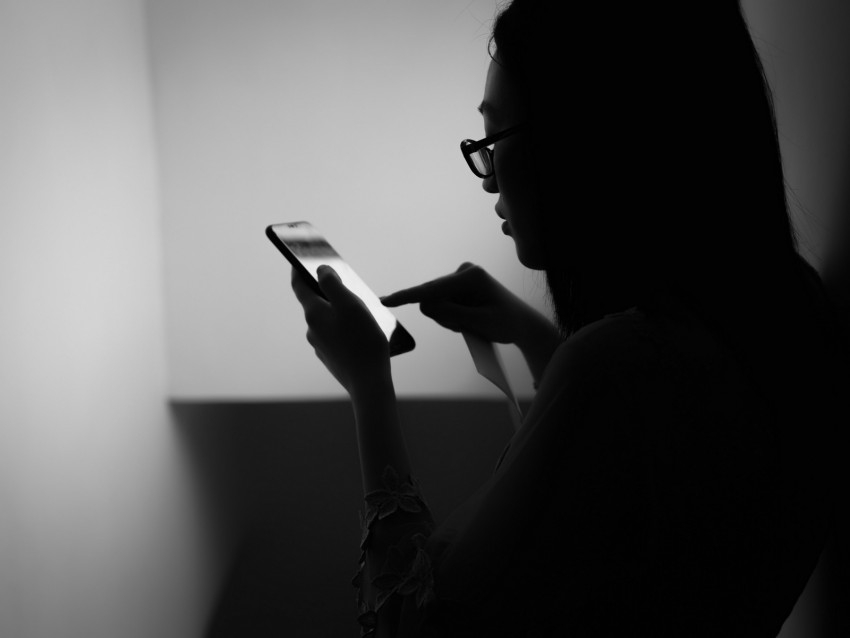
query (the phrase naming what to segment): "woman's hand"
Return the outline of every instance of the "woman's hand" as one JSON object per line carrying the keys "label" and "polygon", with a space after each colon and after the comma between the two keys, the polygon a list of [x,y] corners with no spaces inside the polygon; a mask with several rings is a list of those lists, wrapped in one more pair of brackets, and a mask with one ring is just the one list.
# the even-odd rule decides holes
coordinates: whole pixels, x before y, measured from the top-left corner
{"label": "woman's hand", "polygon": [[382,298],[384,305],[392,307],[408,303],[419,303],[422,313],[431,318],[444,327],[454,331],[468,331],[492,342],[516,344],[523,353],[535,378],[539,379],[554,350],[560,342],[560,337],[556,328],[549,320],[502,285],[481,267],[465,262],[453,273],[419,285],[399,291]]}
{"label": "woman's hand", "polygon": [[291,284],[297,298],[302,305],[308,326],[307,340],[314,349],[317,356],[352,397],[377,383],[387,383],[390,379],[390,364],[389,345],[385,335],[361,299],[346,288],[335,271],[329,266],[320,266],[318,270],[318,282],[325,299],[315,292],[295,269],[292,270]]}
{"label": "woman's hand", "polygon": [[394,306],[419,302],[421,312],[444,327],[454,331],[468,331],[490,341],[500,343],[519,343],[523,340],[536,311],[501,284],[482,268],[467,262],[463,264],[453,273],[416,286],[399,291],[382,298],[383,305]]}

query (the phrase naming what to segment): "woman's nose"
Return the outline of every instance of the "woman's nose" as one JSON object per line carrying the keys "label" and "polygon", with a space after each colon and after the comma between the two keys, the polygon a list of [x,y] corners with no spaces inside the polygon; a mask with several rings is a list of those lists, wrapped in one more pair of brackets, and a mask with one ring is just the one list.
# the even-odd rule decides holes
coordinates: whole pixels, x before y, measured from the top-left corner
{"label": "woman's nose", "polygon": [[487,177],[483,178],[482,183],[482,187],[486,192],[491,193],[498,193],[499,191],[498,185],[496,179],[495,172]]}

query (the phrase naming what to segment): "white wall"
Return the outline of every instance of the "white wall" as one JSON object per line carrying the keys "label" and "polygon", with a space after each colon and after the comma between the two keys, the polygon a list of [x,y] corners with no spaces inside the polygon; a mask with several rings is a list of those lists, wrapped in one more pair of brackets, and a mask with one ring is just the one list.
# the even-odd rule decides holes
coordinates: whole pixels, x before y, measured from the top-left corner
{"label": "white wall", "polygon": [[[305,342],[303,318],[288,285],[289,267],[262,235],[266,223],[300,219],[313,220],[379,295],[442,274],[467,259],[484,264],[523,297],[544,310],[542,280],[520,266],[493,213],[494,196],[483,194],[457,152],[460,138],[481,136],[481,119],[474,110],[483,90],[487,38],[496,0],[439,0],[426,3],[377,1],[151,0],[151,30],[166,228],[167,304],[171,394],[178,397],[323,397],[343,394]],[[834,214],[846,156],[848,98],[848,4],[842,0],[743,0],[775,90],[783,152],[804,254],[819,267]],[[436,328],[412,307],[397,312],[420,344],[416,350],[393,360],[400,395],[490,395],[496,392],[475,373],[460,336]],[[519,393],[531,395],[530,379],[515,349],[502,348]]]}
{"label": "white wall", "polygon": [[801,251],[814,266],[821,269],[831,252],[850,248],[833,242],[837,230],[842,227],[839,216],[847,216],[847,176],[850,172],[850,27],[850,3],[844,0],[743,0],[743,5],[750,21],[754,39],[762,57],[766,72],[773,87],[780,139],[793,214]]}
{"label": "white wall", "polygon": [[[289,286],[289,266],[263,235],[267,223],[311,219],[377,293],[384,294],[454,270],[465,259],[483,264],[521,294],[542,306],[539,280],[517,263],[511,240],[502,235],[494,210],[495,196],[485,194],[458,152],[460,139],[483,137],[482,119],[475,109],[481,100],[488,59],[486,46],[495,0],[437,0],[429,2],[266,0],[152,0],[150,24],[166,230],[165,245],[171,393],[178,397],[342,397],[342,391],[306,344],[304,319]],[[399,309],[398,316],[418,341],[417,350],[393,359],[399,395],[489,395],[497,392],[476,373],[461,336],[438,329],[414,307]],[[519,391],[531,392],[531,382],[515,351],[505,353]]]}
{"label": "white wall", "polygon": [[5,638],[187,638],[200,635],[220,573],[214,551],[166,405],[160,223],[142,2],[138,0],[8,0],[0,4],[0,354],[0,634]]}

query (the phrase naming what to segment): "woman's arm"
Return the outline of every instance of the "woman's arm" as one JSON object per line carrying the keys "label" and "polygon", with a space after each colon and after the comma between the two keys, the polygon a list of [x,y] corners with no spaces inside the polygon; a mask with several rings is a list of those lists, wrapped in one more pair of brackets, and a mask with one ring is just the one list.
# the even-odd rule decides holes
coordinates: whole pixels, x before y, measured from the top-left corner
{"label": "woman's arm", "polygon": [[364,495],[382,488],[382,474],[389,465],[402,477],[410,478],[409,460],[398,419],[395,393],[391,373],[389,346],[385,336],[362,301],[345,287],[334,270],[323,265],[319,270],[318,280],[325,299],[312,290],[293,268],[292,275],[292,287],[304,310],[308,326],[307,340],[314,348],[317,356],[346,390],[354,407]]}
{"label": "woman's arm", "polygon": [[432,597],[430,561],[424,551],[424,540],[434,528],[432,517],[413,480],[406,447],[398,417],[387,339],[362,301],[347,289],[333,270],[324,266],[319,269],[319,282],[324,298],[312,290],[297,272],[293,271],[292,287],[304,310],[308,326],[307,340],[314,348],[317,356],[349,393],[354,410],[365,502],[359,571],[353,582],[359,593],[360,622],[367,635],[395,635],[398,614],[404,599],[411,596],[419,608]]}
{"label": "woman's arm", "polygon": [[383,303],[388,306],[397,306],[409,303],[419,303],[421,312],[449,330],[469,332],[494,343],[517,344],[532,373],[535,382],[539,382],[554,351],[561,342],[560,334],[552,322],[498,282],[482,268],[467,262],[463,264],[453,273],[394,293],[383,298]]}
{"label": "woman's arm", "polygon": [[395,392],[388,365],[386,370],[374,376],[368,376],[356,381],[350,394],[354,411],[364,495],[383,488],[382,475],[388,466],[394,468],[400,477],[409,478],[411,473],[407,450],[399,422]]}

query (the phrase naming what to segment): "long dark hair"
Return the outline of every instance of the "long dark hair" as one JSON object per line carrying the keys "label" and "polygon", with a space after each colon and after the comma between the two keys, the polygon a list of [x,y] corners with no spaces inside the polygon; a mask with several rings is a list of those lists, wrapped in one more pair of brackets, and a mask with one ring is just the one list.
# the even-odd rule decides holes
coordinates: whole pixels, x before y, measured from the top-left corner
{"label": "long dark hair", "polygon": [[823,514],[810,496],[835,486],[839,435],[848,414],[843,398],[848,382],[846,343],[817,272],[799,256],[790,219],[771,90],[738,0],[622,2],[565,2],[558,0],[515,0],[498,15],[490,40],[491,54],[520,87],[529,126],[528,159],[534,166],[541,206],[539,211],[545,231],[547,285],[561,331],[567,336],[604,315],[636,306],[651,307],[660,294],[690,307],[734,352],[753,385],[773,409],[777,446],[788,461],[782,489],[816,517]]}
{"label": "long dark hair", "polygon": [[530,127],[530,160],[535,166],[548,245],[546,275],[555,311],[564,333],[571,333],[607,313],[622,310],[663,289],[707,308],[752,301],[753,287],[761,288],[799,266],[794,236],[789,216],[771,92],[737,0],[690,3],[565,3],[554,0],[515,0],[497,17],[491,40],[499,62],[522,86]]}

